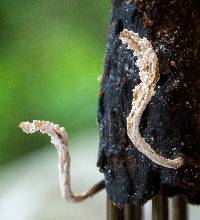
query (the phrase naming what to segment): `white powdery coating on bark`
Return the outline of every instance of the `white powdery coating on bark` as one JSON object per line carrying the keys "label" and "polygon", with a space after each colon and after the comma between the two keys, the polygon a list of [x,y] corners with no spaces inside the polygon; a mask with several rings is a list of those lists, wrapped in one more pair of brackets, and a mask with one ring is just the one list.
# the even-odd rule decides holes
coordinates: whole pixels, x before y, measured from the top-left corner
{"label": "white powdery coating on bark", "polygon": [[70,179],[70,155],[68,145],[68,136],[64,128],[58,125],[48,121],[33,120],[33,122],[24,122],[20,123],[19,127],[26,133],[32,134],[38,131],[51,137],[51,142],[56,148],[58,152],[58,157],[59,163],[58,161],[59,173],[60,187],[62,195],[67,201],[76,202],[82,201],[96,193],[93,189],[78,195],[75,195],[72,193]]}
{"label": "white powdery coating on bark", "polygon": [[156,53],[155,53],[150,41],[145,38],[140,38],[138,34],[128,30],[124,29],[120,34],[120,38],[123,44],[126,44],[128,49],[134,50],[134,56],[138,57],[136,64],[139,69],[139,74],[141,83],[134,88],[133,91],[132,109],[127,119],[127,132],[130,139],[136,148],[142,153],[155,163],[164,167],[178,169],[183,163],[183,158],[179,157],[175,159],[171,160],[164,157],[156,153],[140,134],[139,129],[140,121],[143,113],[147,105],[155,94],[155,87],[159,77],[158,59]]}

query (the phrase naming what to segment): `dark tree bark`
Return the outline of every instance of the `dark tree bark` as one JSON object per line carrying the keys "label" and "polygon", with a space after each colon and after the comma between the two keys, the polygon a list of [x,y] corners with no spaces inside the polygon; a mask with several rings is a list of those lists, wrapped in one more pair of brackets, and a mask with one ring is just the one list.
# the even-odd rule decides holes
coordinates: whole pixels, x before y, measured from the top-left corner
{"label": "dark tree bark", "polygon": [[[161,188],[167,196],[185,194],[191,203],[200,203],[200,90],[200,46],[200,21],[199,16],[200,4],[198,0],[123,0],[113,0],[113,6],[107,48],[104,73],[100,93],[98,116],[100,135],[100,144],[98,165],[105,176],[106,189],[111,200],[118,204],[142,204],[158,193]],[[180,155],[184,156],[184,165],[177,169],[165,168],[156,164],[139,152],[134,146],[127,135],[126,119],[130,112],[133,93],[133,88],[140,83],[137,66],[135,64],[137,58],[133,56],[133,51],[127,49],[119,38],[119,34],[124,28],[138,33],[140,37],[145,37],[151,41],[159,59],[159,68],[160,78],[156,87],[156,94],[151,100],[144,112],[140,124],[140,132],[147,142],[162,156],[173,159]]]}

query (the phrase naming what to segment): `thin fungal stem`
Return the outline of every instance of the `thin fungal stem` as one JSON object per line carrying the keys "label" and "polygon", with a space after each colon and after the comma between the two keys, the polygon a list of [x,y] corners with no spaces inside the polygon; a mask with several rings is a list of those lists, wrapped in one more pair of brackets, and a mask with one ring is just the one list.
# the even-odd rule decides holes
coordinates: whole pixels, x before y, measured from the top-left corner
{"label": "thin fungal stem", "polygon": [[128,30],[124,29],[120,34],[120,38],[123,44],[127,44],[127,48],[134,51],[134,56],[138,57],[136,64],[139,69],[139,74],[141,83],[136,86],[133,90],[133,94],[132,107],[131,111],[127,119],[127,132],[130,139],[134,145],[140,152],[146,156],[155,163],[164,167],[176,169],[183,165],[183,157],[178,157],[174,159],[168,159],[156,153],[154,149],[150,146],[140,134],[139,129],[140,122],[142,115],[148,104],[152,98],[155,94],[155,87],[157,82],[159,78],[159,70],[158,59],[156,53],[155,53],[150,41],[145,38],[140,38],[138,34]]}
{"label": "thin fungal stem", "polygon": [[48,121],[33,120],[33,122],[24,122],[20,123],[19,127],[26,133],[32,134],[38,131],[51,137],[51,143],[55,146],[56,150],[57,148],[58,156],[59,178],[61,194],[67,201],[74,202],[79,202],[84,200],[92,196],[97,193],[104,188],[105,188],[105,184],[104,180],[101,181],[95,185],[90,189],[87,191],[80,194],[73,194],[71,187],[70,172],[70,155],[68,145],[68,136],[64,128],[58,125]]}

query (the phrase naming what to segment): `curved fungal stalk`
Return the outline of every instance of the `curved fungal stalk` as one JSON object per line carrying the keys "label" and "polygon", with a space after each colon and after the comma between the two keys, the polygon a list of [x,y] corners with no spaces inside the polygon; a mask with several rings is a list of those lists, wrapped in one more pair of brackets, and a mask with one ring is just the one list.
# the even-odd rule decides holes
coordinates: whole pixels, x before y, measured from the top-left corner
{"label": "curved fungal stalk", "polygon": [[84,200],[92,196],[104,188],[105,184],[104,181],[101,181],[95,185],[89,190],[83,193],[75,195],[72,191],[71,187],[70,174],[70,155],[68,145],[68,136],[64,128],[58,125],[48,121],[33,120],[33,122],[24,122],[20,123],[19,127],[26,133],[30,133],[30,134],[34,133],[38,131],[51,137],[51,142],[56,148],[57,149],[59,162],[58,161],[59,172],[60,188],[62,195],[67,201],[74,202],[79,202]]}
{"label": "curved fungal stalk", "polygon": [[133,90],[133,94],[132,107],[131,111],[127,119],[127,132],[130,139],[134,145],[140,152],[146,156],[155,163],[164,167],[176,169],[183,165],[183,158],[179,157],[171,160],[164,157],[156,153],[140,134],[139,129],[140,122],[143,112],[153,96],[155,95],[155,87],[157,82],[159,78],[159,72],[158,59],[156,54],[152,46],[150,41],[145,38],[140,38],[138,34],[128,30],[124,29],[120,34],[120,38],[123,44],[126,44],[128,49],[134,50],[134,56],[138,57],[136,64],[139,69],[139,74],[141,83],[136,86]]}

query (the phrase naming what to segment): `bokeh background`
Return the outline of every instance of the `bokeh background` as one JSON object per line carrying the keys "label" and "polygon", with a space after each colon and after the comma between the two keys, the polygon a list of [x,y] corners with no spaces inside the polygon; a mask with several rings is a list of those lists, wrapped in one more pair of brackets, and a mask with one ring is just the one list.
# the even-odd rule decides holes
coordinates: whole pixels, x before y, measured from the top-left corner
{"label": "bokeh background", "polygon": [[0,126],[1,135],[0,142],[0,166],[44,146],[48,143],[48,139],[40,136],[28,137],[23,134],[17,127],[20,121],[36,119],[42,119],[56,122],[66,127],[70,136],[89,129],[97,129],[96,120],[96,116],[99,84],[97,78],[102,72],[108,25],[110,6],[110,1],[104,0],[99,1],[95,0],[50,0],[16,0],[1,0],[0,5],[0,104],[0,117],[1,121]]}
{"label": "bokeh background", "polygon": [[[104,214],[93,207],[96,202],[90,202],[75,208],[62,200],[59,191],[56,162],[57,158],[55,149],[50,145],[48,137],[37,134],[30,136],[23,133],[18,127],[19,122],[35,119],[42,119],[55,122],[65,127],[69,135],[71,147],[74,185],[75,191],[84,190],[101,179],[96,164],[98,145],[98,130],[96,121],[99,85],[97,78],[102,74],[111,2],[107,0],[41,0],[0,0],[0,7],[0,135],[0,205],[1,219],[7,220],[14,219],[44,219],[79,219],[80,215],[84,219],[93,219],[96,215],[101,219]],[[100,200],[101,195],[97,199],[100,205],[105,205]]]}
{"label": "bokeh background", "polygon": [[[98,147],[98,129],[96,121],[99,87],[98,76],[102,74],[111,4],[110,0],[20,0],[0,0],[0,7],[0,142],[0,211],[2,220],[64,220],[68,219],[79,220],[100,220],[105,219],[106,213],[105,204],[106,196],[104,191],[84,203],[77,205],[66,203],[60,196],[56,163],[57,157],[55,149],[49,143],[49,138],[38,134],[30,136],[23,133],[18,127],[19,122],[35,119],[42,119],[55,122],[65,127],[69,134],[69,139],[72,158],[72,183],[74,191],[78,192],[84,190],[103,178],[96,167]],[[198,219],[199,211],[198,207],[190,206],[190,216],[193,220]]]}

